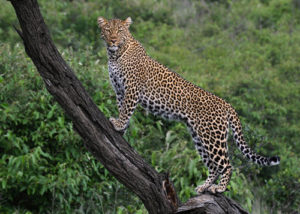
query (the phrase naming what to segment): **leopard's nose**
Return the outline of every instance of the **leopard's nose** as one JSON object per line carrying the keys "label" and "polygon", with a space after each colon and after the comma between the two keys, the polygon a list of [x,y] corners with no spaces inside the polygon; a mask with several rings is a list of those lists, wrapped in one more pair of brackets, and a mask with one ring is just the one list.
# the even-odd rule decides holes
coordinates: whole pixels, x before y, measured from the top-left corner
{"label": "leopard's nose", "polygon": [[111,41],[112,43],[116,43],[117,39],[111,39]]}

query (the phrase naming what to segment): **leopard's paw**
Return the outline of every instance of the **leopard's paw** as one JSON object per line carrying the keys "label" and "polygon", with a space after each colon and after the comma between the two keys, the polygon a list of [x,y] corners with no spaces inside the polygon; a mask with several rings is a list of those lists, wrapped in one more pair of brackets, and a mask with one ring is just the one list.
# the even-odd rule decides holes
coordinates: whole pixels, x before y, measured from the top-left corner
{"label": "leopard's paw", "polygon": [[120,132],[124,132],[126,128],[126,125],[122,125],[124,124],[119,120],[115,118],[111,117],[109,120],[112,124],[115,130]]}
{"label": "leopard's paw", "polygon": [[209,192],[216,193],[221,193],[226,191],[226,187],[224,188],[223,186],[212,184],[214,185],[212,185],[207,189]]}
{"label": "leopard's paw", "polygon": [[205,185],[201,185],[195,188],[196,193],[198,193],[199,194],[204,192],[207,188],[207,186]]}

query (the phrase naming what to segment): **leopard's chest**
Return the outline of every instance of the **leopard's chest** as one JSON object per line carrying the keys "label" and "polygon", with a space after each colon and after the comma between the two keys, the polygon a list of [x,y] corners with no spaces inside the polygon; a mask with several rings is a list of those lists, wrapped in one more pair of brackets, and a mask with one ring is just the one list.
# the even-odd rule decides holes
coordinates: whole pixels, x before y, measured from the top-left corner
{"label": "leopard's chest", "polygon": [[124,92],[124,88],[125,78],[121,67],[119,63],[115,61],[109,61],[108,64],[108,68],[110,81],[116,93],[117,92]]}

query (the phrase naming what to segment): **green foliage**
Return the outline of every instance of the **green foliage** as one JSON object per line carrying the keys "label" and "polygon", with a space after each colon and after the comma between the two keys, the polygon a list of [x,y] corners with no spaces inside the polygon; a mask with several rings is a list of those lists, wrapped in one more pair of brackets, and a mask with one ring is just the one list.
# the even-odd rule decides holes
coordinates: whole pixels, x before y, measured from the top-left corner
{"label": "green foliage", "polygon": [[[229,138],[230,157],[235,168],[226,195],[240,202],[245,208],[254,213],[299,213],[300,195],[300,170],[299,166],[300,140],[300,74],[299,70],[300,46],[300,8],[297,0],[212,1],[173,1],[169,0],[153,1],[149,0],[135,1],[108,0],[70,1],[51,1],[39,0],[41,10],[53,38],[63,56],[82,82],[90,95],[107,117],[117,114],[115,96],[108,79],[106,52],[96,24],[97,17],[101,15],[107,18],[124,18],[131,16],[134,22],[131,29],[135,37],[143,44],[150,55],[187,79],[225,99],[233,105],[239,114],[244,125],[244,133],[248,144],[259,153],[267,155],[279,155],[282,163],[277,167],[261,168],[246,161],[233,143],[232,137]],[[58,105],[44,88],[43,83],[30,59],[25,55],[23,45],[11,25],[19,25],[13,9],[8,1],[0,0],[0,103],[0,213],[147,213],[141,202],[134,194],[129,192],[111,176],[107,170],[86,151],[78,135],[73,131],[72,124]],[[193,147],[191,138],[184,125],[180,123],[166,121],[148,114],[139,107],[132,119],[125,136],[126,140],[159,172],[169,172],[182,202],[194,195],[194,188],[206,179],[207,171]]]}
{"label": "green foliage", "polygon": [[[0,74],[2,78],[0,85],[0,150],[1,154],[0,165],[0,186],[1,204],[0,209],[1,213],[23,212],[27,211],[44,213],[48,212],[53,213],[102,213],[113,212],[117,210],[116,201],[123,201],[119,195],[127,195],[126,190],[109,174],[107,170],[86,151],[78,136],[74,133],[71,122],[65,116],[60,108],[45,89],[42,81],[29,58],[24,55],[23,46],[17,45],[12,48],[8,45],[2,44],[0,48],[1,57],[4,67]],[[98,93],[98,90],[105,91],[108,86],[108,81],[92,81],[94,75],[101,76],[98,65],[94,59],[90,59],[89,50],[86,50],[85,54],[74,56],[73,50],[68,50],[62,54],[73,57],[71,65],[78,70],[82,69],[78,76],[89,74],[84,83],[90,94],[101,104],[99,108],[107,114],[111,114],[109,109],[113,109],[111,98],[113,93]],[[140,206],[136,199],[132,197],[127,197],[136,207]],[[87,72],[84,67],[89,63],[93,63],[89,67],[95,67]]]}

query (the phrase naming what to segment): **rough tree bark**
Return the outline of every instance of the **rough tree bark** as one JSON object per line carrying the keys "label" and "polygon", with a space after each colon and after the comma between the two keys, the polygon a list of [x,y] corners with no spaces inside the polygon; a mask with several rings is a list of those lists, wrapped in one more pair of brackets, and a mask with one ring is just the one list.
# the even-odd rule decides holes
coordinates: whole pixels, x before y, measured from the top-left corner
{"label": "rough tree bark", "polygon": [[159,213],[165,214],[178,212],[181,213],[247,213],[241,207],[231,200],[222,195],[218,195],[204,194],[198,197],[192,199],[178,209],[179,203],[176,193],[172,184],[169,180],[167,174],[159,174],[136,153],[134,149],[124,140],[120,134],[114,130],[110,123],[94,103],[72,71],[60,54],[54,44],[40,12],[38,4],[36,0],[11,0],[20,24],[21,30],[16,29],[23,41],[26,52],[32,60],[43,79],[47,89],[61,106],[72,121],[74,127],[82,138],[87,149],[122,183],[140,198],[149,212],[154,214]]}

